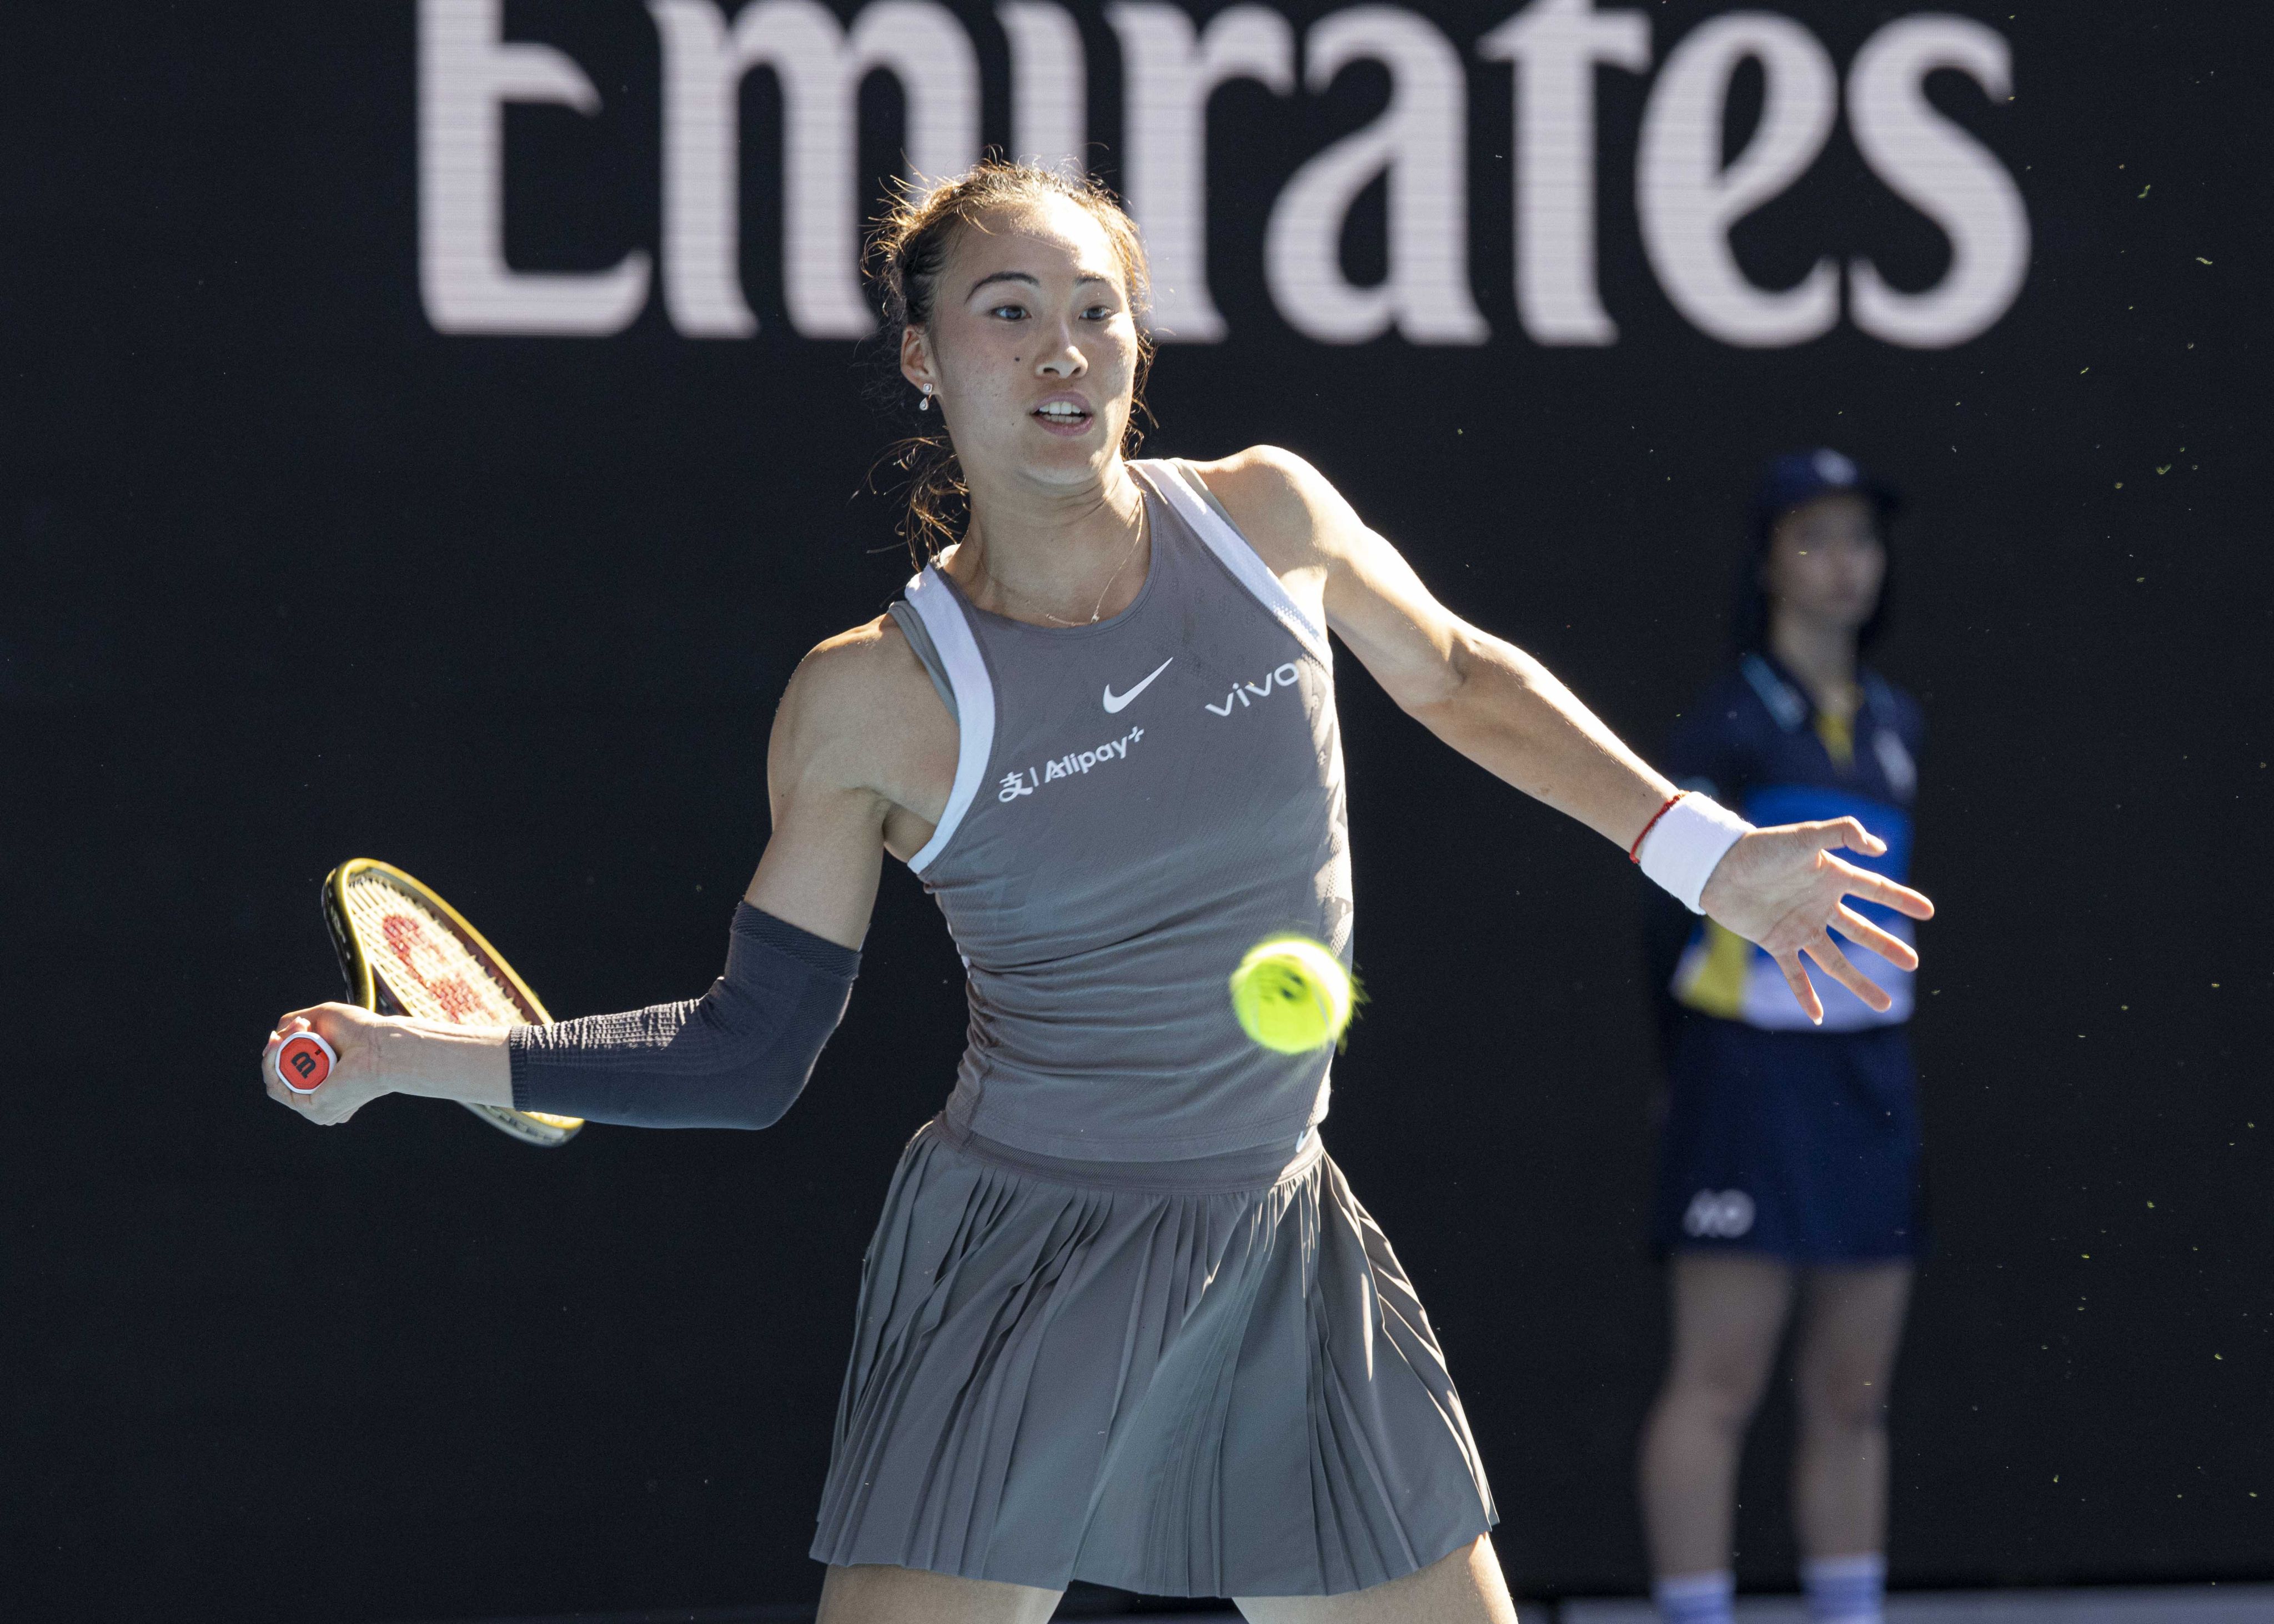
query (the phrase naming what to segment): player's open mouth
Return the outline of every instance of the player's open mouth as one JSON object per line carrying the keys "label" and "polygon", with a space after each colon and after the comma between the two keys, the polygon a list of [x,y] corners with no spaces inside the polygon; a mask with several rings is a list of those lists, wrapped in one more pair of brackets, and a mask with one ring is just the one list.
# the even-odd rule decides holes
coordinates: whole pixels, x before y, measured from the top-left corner
{"label": "player's open mouth", "polygon": [[1059,397],[1043,402],[1029,414],[1050,432],[1064,435],[1075,435],[1086,431],[1091,423],[1093,415],[1085,403],[1076,399]]}

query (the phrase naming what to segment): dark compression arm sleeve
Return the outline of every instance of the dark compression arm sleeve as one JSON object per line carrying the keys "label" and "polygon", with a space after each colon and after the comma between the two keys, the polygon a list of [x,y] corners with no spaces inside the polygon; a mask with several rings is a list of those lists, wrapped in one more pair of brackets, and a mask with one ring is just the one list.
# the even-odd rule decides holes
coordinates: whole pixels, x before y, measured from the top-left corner
{"label": "dark compression arm sleeve", "polygon": [[764,1128],[779,1120],[802,1089],[824,1045],[843,1016],[861,955],[742,902],[734,914],[726,971],[702,999],[512,1030],[508,1037],[515,1109],[637,1126]]}

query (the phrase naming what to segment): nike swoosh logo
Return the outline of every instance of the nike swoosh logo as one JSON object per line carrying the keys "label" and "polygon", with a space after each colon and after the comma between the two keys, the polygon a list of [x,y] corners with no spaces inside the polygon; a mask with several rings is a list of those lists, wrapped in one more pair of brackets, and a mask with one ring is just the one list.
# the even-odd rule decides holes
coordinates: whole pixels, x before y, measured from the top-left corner
{"label": "nike swoosh logo", "polygon": [[1144,691],[1174,660],[1171,656],[1126,693],[1118,695],[1115,695],[1109,682],[1103,688],[1102,701],[1104,710],[1110,714],[1118,713]]}

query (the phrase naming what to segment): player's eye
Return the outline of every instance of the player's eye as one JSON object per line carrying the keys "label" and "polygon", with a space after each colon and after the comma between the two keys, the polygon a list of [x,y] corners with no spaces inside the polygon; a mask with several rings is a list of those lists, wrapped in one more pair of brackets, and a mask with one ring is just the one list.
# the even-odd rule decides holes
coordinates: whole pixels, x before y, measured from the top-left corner
{"label": "player's eye", "polygon": [[992,307],[988,312],[990,316],[1007,320],[1024,320],[1028,313],[1023,306],[1007,304]]}

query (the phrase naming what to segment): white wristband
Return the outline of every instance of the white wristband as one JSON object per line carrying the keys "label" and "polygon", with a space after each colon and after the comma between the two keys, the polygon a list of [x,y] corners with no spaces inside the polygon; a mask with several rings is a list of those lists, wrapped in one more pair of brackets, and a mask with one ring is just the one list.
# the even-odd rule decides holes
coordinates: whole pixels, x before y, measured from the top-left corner
{"label": "white wristband", "polygon": [[1645,875],[1695,914],[1703,913],[1699,897],[1713,869],[1731,846],[1754,826],[1702,793],[1687,791],[1661,814],[1639,845],[1635,858]]}

